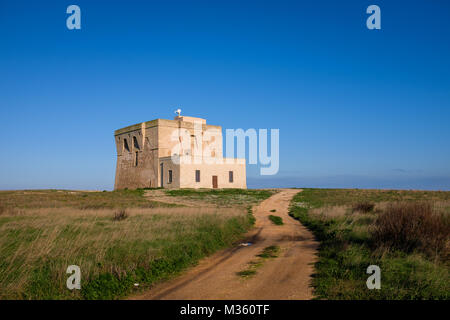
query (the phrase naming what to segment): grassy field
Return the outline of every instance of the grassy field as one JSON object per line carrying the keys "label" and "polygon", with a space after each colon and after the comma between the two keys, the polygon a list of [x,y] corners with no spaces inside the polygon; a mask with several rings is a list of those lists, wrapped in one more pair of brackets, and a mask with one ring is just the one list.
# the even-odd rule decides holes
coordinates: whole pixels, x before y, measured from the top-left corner
{"label": "grassy field", "polygon": [[[241,206],[234,208],[205,208],[168,205],[146,199],[143,190],[104,192],[88,192],[53,190],[38,190],[34,191],[22,191],[0,192],[0,299],[116,299],[149,287],[156,282],[164,280],[197,263],[199,259],[231,244],[240,239],[253,223],[253,218],[242,205],[251,205],[269,196],[270,192],[247,190],[244,199],[239,191],[212,191],[210,196],[207,191],[202,191],[202,197],[212,197],[220,201],[227,201],[234,197],[240,197]],[[68,265],[79,265],[81,270],[81,290],[70,291],[66,287]]]}
{"label": "grassy field", "polygon": [[[139,189],[137,190],[124,190],[108,192],[73,191],[67,190],[34,190],[12,191],[0,191],[0,213],[10,210],[18,212],[22,209],[51,208],[57,208],[68,207],[80,209],[128,208],[151,208],[160,206],[159,202],[147,200],[143,195],[145,190]],[[164,206],[173,206],[175,205],[164,204]]]}
{"label": "grassy field", "polygon": [[214,190],[208,189],[175,189],[165,191],[167,195],[172,196],[179,197],[191,200],[196,200],[210,202],[220,206],[233,206],[255,204],[269,197],[276,191],[270,190],[262,190],[240,189],[218,189]]}
{"label": "grassy field", "polygon": [[[290,214],[299,220],[312,231],[320,242],[319,259],[315,266],[316,272],[313,281],[316,296],[321,299],[449,299],[450,291],[449,265],[450,209],[450,192],[336,189],[304,189],[301,193],[297,194],[292,201]],[[369,265],[378,265],[381,270],[381,289],[369,290],[365,284],[369,276],[365,271]]]}

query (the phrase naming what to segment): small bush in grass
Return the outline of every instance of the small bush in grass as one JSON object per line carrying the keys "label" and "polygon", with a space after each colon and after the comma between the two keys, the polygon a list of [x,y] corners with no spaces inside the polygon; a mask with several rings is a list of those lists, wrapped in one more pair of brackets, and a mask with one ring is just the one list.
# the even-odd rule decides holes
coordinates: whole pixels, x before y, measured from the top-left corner
{"label": "small bush in grass", "polygon": [[128,214],[127,214],[125,209],[123,209],[116,211],[114,214],[113,221],[120,221],[125,220],[128,216]]}
{"label": "small bush in grass", "polygon": [[269,215],[269,219],[276,225],[283,225],[283,222],[281,217],[273,215]]}
{"label": "small bush in grass", "polygon": [[384,249],[397,249],[405,252],[410,253],[416,250],[424,253],[430,256],[448,256],[448,249],[450,230],[450,222],[449,218],[439,213],[433,211],[433,206],[429,203],[395,203],[388,206],[383,213],[379,215],[371,232],[375,246]]}
{"label": "small bush in grass", "polygon": [[372,212],[374,209],[375,205],[374,203],[366,202],[359,202],[353,206],[352,211],[354,212],[358,211],[364,213]]}
{"label": "small bush in grass", "polygon": [[269,211],[271,212],[276,212],[276,209],[272,209],[272,210]]}

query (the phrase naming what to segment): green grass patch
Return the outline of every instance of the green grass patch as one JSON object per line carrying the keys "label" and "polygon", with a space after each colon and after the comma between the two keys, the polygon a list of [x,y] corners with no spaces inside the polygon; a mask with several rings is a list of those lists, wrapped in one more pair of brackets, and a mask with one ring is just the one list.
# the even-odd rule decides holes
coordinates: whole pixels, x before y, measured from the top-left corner
{"label": "green grass patch", "polygon": [[177,197],[183,197],[188,199],[205,201],[214,203],[220,206],[241,205],[250,205],[266,199],[276,192],[275,190],[240,189],[231,189],[181,189],[165,190],[167,195]]}
{"label": "green grass patch", "polygon": [[[432,259],[417,251],[407,253],[394,249],[379,248],[375,244],[370,231],[377,218],[378,213],[354,213],[352,209],[356,203],[410,201],[447,201],[450,197],[450,192],[403,191],[381,190],[359,190],[305,189],[293,198],[290,210],[290,215],[299,220],[304,225],[311,230],[320,242],[319,251],[319,259],[315,266],[315,272],[312,283],[315,290],[315,295],[320,299],[384,299],[388,300],[401,299],[439,299],[448,300],[450,292],[449,267],[448,262]],[[381,270],[381,290],[369,290],[366,285],[366,281],[369,276],[366,272],[368,265],[378,265]],[[327,208],[335,205],[348,206],[349,210],[345,214],[337,216],[326,216]],[[317,211],[311,212],[313,208],[322,208],[324,215]]]}
{"label": "green grass patch", "polygon": [[303,188],[302,196],[298,195],[296,202],[302,202],[305,198],[309,207],[317,208],[327,205],[347,205],[352,207],[359,203],[368,203],[404,201],[450,201],[450,192],[446,191],[425,191],[403,190],[381,190],[359,189],[319,189]]}
{"label": "green grass patch", "polygon": [[247,270],[240,271],[236,273],[239,276],[245,278],[255,275],[257,273],[256,270],[252,269],[245,269]]}
{"label": "green grass patch", "polygon": [[282,225],[284,224],[282,218],[278,216],[273,215],[269,215],[268,217],[271,222],[276,225]]}
{"label": "green grass patch", "polygon": [[264,249],[260,254],[257,255],[257,256],[264,259],[273,258],[279,257],[278,256],[280,250],[279,246],[269,246],[265,248]]}
{"label": "green grass patch", "polygon": [[249,261],[247,269],[245,269],[236,273],[239,276],[244,278],[248,278],[256,274],[258,268],[262,267],[265,261],[265,260],[278,257],[279,252],[280,250],[279,246],[271,246],[264,248],[262,252],[257,255],[258,260]]}

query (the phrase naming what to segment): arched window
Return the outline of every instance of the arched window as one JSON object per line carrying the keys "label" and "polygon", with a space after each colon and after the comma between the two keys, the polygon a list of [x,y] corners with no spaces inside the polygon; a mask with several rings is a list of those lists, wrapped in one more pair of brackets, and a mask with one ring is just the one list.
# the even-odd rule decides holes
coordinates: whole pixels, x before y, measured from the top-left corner
{"label": "arched window", "polygon": [[140,150],[139,144],[137,139],[134,135],[133,138],[133,144],[135,149]]}
{"label": "arched window", "polygon": [[124,149],[129,152],[130,152],[130,149],[128,144],[127,139],[122,140],[124,141]]}

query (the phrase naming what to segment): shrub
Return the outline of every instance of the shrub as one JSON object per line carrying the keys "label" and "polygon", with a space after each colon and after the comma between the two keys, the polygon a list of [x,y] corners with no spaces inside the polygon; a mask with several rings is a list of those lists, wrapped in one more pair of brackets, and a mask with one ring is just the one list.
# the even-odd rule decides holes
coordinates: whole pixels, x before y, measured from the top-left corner
{"label": "shrub", "polygon": [[372,212],[374,210],[375,204],[368,202],[360,202],[356,204],[355,204],[352,209],[353,212],[358,211],[364,213]]}
{"label": "shrub", "polygon": [[127,214],[125,209],[123,209],[116,211],[114,214],[113,221],[120,221],[126,219],[128,216],[128,214]]}
{"label": "shrub", "polygon": [[429,203],[395,203],[390,205],[379,215],[371,232],[373,242],[375,246],[383,249],[397,249],[405,252],[410,253],[416,250],[431,256],[439,255],[444,256],[448,255],[448,249],[450,229],[449,217],[433,211],[433,206]]}

